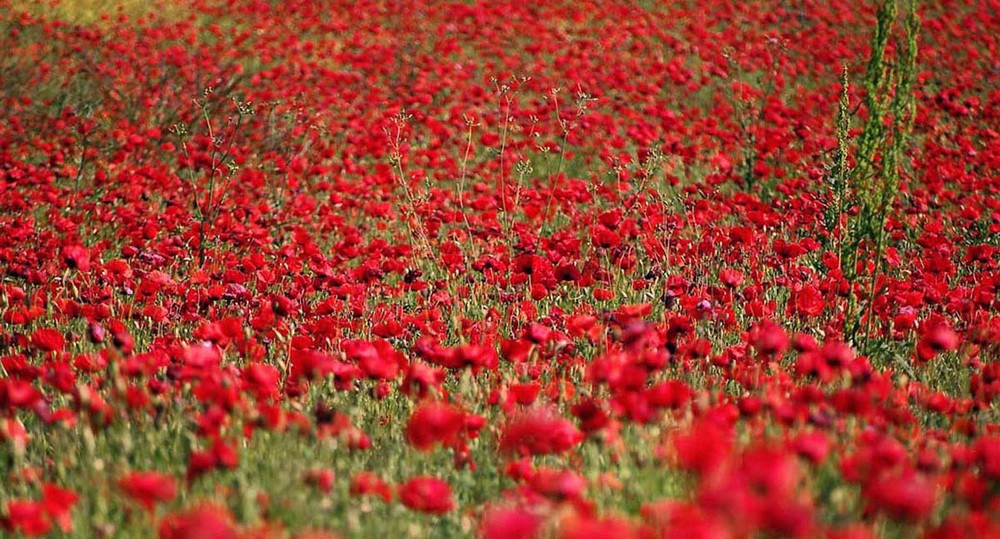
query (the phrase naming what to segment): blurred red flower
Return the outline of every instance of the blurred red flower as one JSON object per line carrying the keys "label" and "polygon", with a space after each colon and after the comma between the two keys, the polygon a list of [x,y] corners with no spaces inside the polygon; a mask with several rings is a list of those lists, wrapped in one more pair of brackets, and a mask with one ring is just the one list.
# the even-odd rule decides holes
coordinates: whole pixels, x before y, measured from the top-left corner
{"label": "blurred red flower", "polygon": [[519,455],[537,455],[563,453],[582,441],[583,433],[568,420],[559,416],[554,409],[546,407],[539,407],[517,416],[506,425],[500,440],[500,448],[504,453]]}
{"label": "blurred red flower", "polygon": [[455,504],[449,484],[443,480],[429,476],[419,476],[409,480],[399,487],[399,496],[401,503],[412,510],[432,514],[443,514],[449,512],[455,508]]}
{"label": "blurred red flower", "polygon": [[422,451],[428,451],[438,444],[447,447],[453,447],[460,443],[462,433],[465,427],[465,414],[458,408],[450,404],[438,402],[428,402],[421,405],[411,416],[406,428],[407,441],[415,448]]}
{"label": "blurred red flower", "polygon": [[479,536],[483,539],[533,539],[539,536],[543,520],[537,515],[524,508],[512,507],[497,507],[488,509],[484,514],[479,529]]}
{"label": "blurred red flower", "polygon": [[155,504],[172,501],[177,493],[176,482],[173,477],[154,471],[146,472],[130,472],[118,480],[119,487],[129,498],[143,506],[148,511],[153,511]]}
{"label": "blurred red flower", "polygon": [[160,539],[235,539],[242,537],[229,512],[224,508],[214,505],[204,505],[182,512],[169,514],[162,519],[158,530]]}

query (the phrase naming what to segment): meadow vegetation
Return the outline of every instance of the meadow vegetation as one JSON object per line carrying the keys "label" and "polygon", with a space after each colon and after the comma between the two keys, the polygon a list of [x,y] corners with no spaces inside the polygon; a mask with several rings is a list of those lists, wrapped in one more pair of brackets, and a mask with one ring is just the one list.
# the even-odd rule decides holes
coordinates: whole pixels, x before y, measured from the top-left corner
{"label": "meadow vegetation", "polygon": [[722,2],[472,1],[0,0],[0,380],[0,530],[11,536],[196,538],[427,537],[535,538],[1000,537],[1000,26],[997,2],[833,1]]}

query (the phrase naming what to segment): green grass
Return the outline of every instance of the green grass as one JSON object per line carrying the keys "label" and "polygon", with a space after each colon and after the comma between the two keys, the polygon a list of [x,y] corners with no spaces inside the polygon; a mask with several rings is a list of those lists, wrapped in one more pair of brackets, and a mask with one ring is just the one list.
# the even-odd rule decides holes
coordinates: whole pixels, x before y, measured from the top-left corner
{"label": "green grass", "polygon": [[168,20],[177,20],[185,18],[189,13],[184,0],[13,0],[13,9],[37,16],[42,16],[82,26],[105,23],[106,19],[124,16],[134,20],[153,16]]}

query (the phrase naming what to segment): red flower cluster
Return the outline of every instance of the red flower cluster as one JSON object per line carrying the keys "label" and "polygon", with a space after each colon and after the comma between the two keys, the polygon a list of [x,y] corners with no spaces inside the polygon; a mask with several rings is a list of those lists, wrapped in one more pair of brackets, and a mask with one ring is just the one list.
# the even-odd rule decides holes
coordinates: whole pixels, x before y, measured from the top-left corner
{"label": "red flower cluster", "polygon": [[[8,534],[159,535],[165,538],[307,537],[322,526],[356,535],[471,534],[502,538],[819,537],[921,536],[927,539],[1000,536],[1000,212],[1000,11],[995,2],[948,2],[901,9],[873,32],[882,2],[668,2],[242,1],[126,2],[97,21],[68,11],[82,2],[0,2],[0,361],[0,528]],[[920,19],[916,65],[907,73],[905,25]],[[884,36],[885,57],[868,59]]]}

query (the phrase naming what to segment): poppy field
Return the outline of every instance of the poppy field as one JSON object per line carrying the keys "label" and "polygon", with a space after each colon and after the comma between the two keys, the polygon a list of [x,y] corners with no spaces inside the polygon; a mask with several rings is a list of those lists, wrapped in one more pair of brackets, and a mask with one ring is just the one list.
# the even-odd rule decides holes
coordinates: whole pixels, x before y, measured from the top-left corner
{"label": "poppy field", "polygon": [[1000,537],[1000,1],[680,1],[0,0],[0,533],[3,537],[326,538],[638,539]]}

